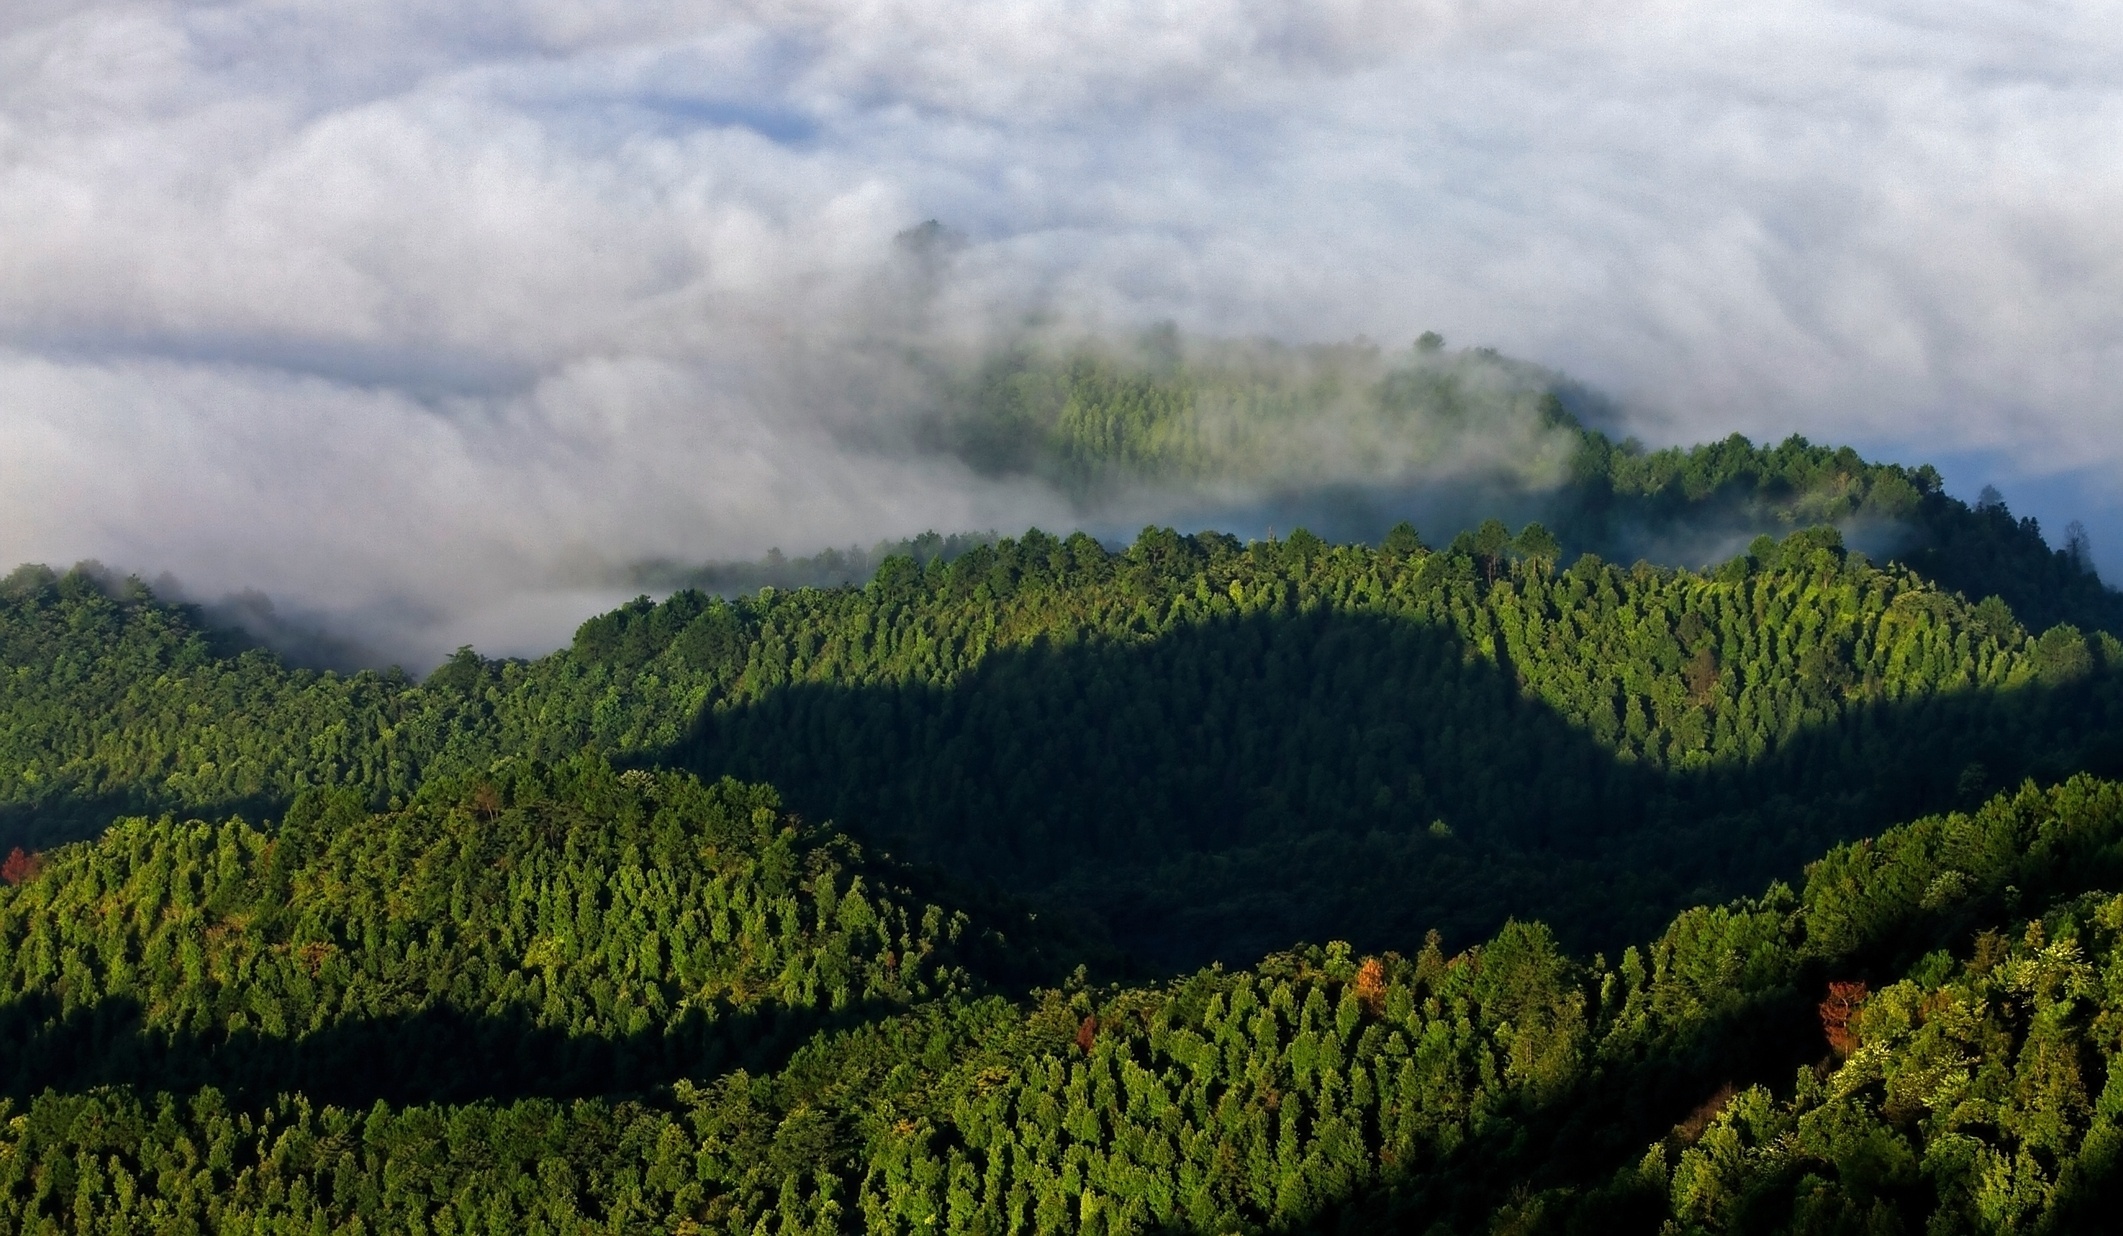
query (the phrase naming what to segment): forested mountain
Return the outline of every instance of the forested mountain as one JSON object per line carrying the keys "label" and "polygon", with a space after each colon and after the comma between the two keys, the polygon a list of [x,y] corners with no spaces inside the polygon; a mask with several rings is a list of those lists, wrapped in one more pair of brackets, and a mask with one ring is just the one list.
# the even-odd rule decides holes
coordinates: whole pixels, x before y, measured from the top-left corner
{"label": "forested mountain", "polygon": [[2052,550],[2034,519],[2016,519],[1992,491],[1973,507],[1945,494],[1935,469],[1866,462],[1848,447],[1827,448],[1794,436],[1773,447],[1758,447],[1737,435],[1715,444],[1649,451],[1572,423],[1577,439],[1570,480],[1547,501],[1543,516],[1564,530],[1566,543],[1614,557],[1636,551],[1656,557],[1730,544],[1756,532],[1822,525],[1846,527],[1930,582],[1973,599],[1998,596],[2033,630],[2064,622],[2123,635],[2123,595],[2105,586],[2093,570],[2082,539]]}
{"label": "forested mountain", "polygon": [[2123,782],[2123,657],[2116,593],[1997,502],[1957,503],[1931,474],[1794,441],[1647,452],[1582,425],[1541,372],[1426,344],[1409,360],[1320,355],[1302,391],[1281,359],[1251,379],[1233,357],[1019,357],[929,430],[982,467],[1046,474],[1092,505],[1139,483],[1275,482],[1263,445],[1311,409],[1391,427],[1408,454],[1348,472],[1297,437],[1289,467],[1389,486],[1498,440],[1511,447],[1486,492],[1543,522],[1482,521],[1429,545],[1404,521],[1369,543],[1146,530],[1123,549],[1084,534],[928,537],[863,553],[720,567],[583,623],[569,647],[530,662],[460,652],[427,676],[300,671],[130,579],[25,566],[0,582],[0,926],[0,1231],[321,1232],[2066,1232],[2092,1229],[2123,1188]]}
{"label": "forested mountain", "polygon": [[1365,343],[1298,347],[1259,341],[1236,343],[1153,331],[1129,343],[1083,341],[1002,351],[959,379],[929,426],[932,440],[981,472],[1042,477],[1074,496],[1088,514],[1177,507],[1207,511],[1265,506],[1334,520],[1343,536],[1375,537],[1427,492],[1459,492],[1455,517],[1468,523],[1506,508],[1551,527],[1566,552],[1690,567],[1725,560],[1755,536],[1831,524],[1864,534],[1866,544],[1973,600],[1998,594],[2035,630],[2063,621],[2123,634],[2123,599],[2094,579],[2080,545],[2051,550],[2033,521],[2014,519],[2000,500],[1973,507],[1944,495],[1936,469],[1867,462],[1852,449],[1817,446],[1795,436],[1771,448],[1734,435],[1720,442],[1652,451],[1599,430],[1602,402],[1561,374],[1481,348],[1451,350],[1434,334],[1395,354]]}
{"label": "forested mountain", "polygon": [[[1004,982],[1059,976],[1031,945],[1031,924],[1014,919],[1009,942],[996,925],[916,899],[894,868],[867,861],[853,842],[787,815],[771,788],[631,770],[580,757],[550,768],[512,759],[454,785],[425,787],[414,805],[372,818],[347,790],[307,791],[276,827],[129,819],[90,843],[53,852],[0,910],[0,1084],[19,1096],[42,1086],[117,1082],[188,1087],[215,1083],[239,1093],[299,1089],[314,1096],[419,1097],[609,1093],[665,1083],[677,1073],[772,1058],[822,1026]],[[399,1063],[379,1078],[369,1066],[385,1058]]]}
{"label": "forested mountain", "polygon": [[[297,884],[350,872],[346,918],[289,907],[302,929],[276,932],[254,888],[281,865],[243,829],[127,824],[105,842],[69,848],[0,896],[10,1008],[65,1002],[91,1024],[106,1004],[137,1020],[137,1000],[229,1016],[213,1063],[228,1089],[78,1088],[74,1079],[123,1075],[142,1049],[121,1035],[84,1042],[55,1086],[1,1109],[0,1203],[15,1231],[1270,1231],[1279,1230],[1714,1231],[2081,1230],[2112,1200],[2123,903],[2123,786],[2082,777],[2047,792],[2032,787],[1830,852],[1792,889],[1686,914],[1615,961],[1569,957],[1541,926],[1513,923],[1475,949],[1366,956],[1339,942],[1141,987],[1051,989],[1019,1001],[951,993],[815,1039],[779,1068],[700,1076],[698,1046],[640,1056],[632,1080],[672,1079],[628,1097],[391,1102],[353,1097],[417,1081],[425,1031],[446,1059],[460,1050],[448,1027],[403,1026],[398,1057],[340,1057],[342,1104],[261,1091],[334,1025],[334,999],[299,996],[302,975],[343,989],[422,913],[423,866],[470,875],[453,845],[354,844],[370,861],[325,858],[295,867]],[[781,843],[765,791],[615,776],[593,764],[525,772],[424,824],[400,815],[335,833],[457,832],[485,811],[630,820],[634,844],[684,850],[708,836],[747,856],[754,884]],[[470,954],[446,1001],[467,988],[594,991],[642,965],[648,936],[608,927],[597,979],[571,975],[588,957],[535,896],[489,911],[469,896],[427,907],[428,947]],[[809,928],[839,882],[828,862],[789,884],[776,910],[785,973],[890,944],[864,924]],[[480,852],[522,870],[560,871],[585,832],[529,827]],[[709,929],[706,962],[671,961],[680,989],[724,993],[734,949]],[[626,876],[573,909],[576,920],[625,919]],[[159,921],[160,946],[128,947],[126,932]],[[63,930],[47,906],[98,906]],[[266,999],[228,998],[256,970]],[[406,954],[406,988],[437,968]],[[801,1005],[802,981],[760,990]],[[234,836],[219,853],[186,837]]]}
{"label": "forested mountain", "polygon": [[1838,839],[2020,779],[2115,767],[2123,745],[2123,647],[2064,624],[2034,636],[1996,599],[1973,606],[1897,566],[1875,567],[1826,530],[1795,532],[1705,574],[1580,560],[1559,568],[1554,537],[1491,524],[1437,552],[1401,527],[1376,548],[1328,545],[1304,532],[1270,543],[1149,530],[1125,552],[1034,533],[928,564],[893,558],[866,587],[640,601],[584,624],[571,648],[534,663],[494,663],[466,651],[418,685],[390,675],[293,673],[257,650],[226,656],[185,615],[138,590],[112,597],[88,577],[21,571],[7,582],[0,640],[9,676],[0,781],[14,840],[33,846],[91,831],[120,810],[271,813],[306,785],[348,785],[377,808],[410,798],[425,778],[480,770],[504,754],[556,760],[590,746],[613,756],[784,785],[793,807],[897,852],[1091,918],[1143,955],[1180,964],[1254,956],[1294,939],[1336,936],[1378,948],[1438,925],[1458,939],[1493,929],[1507,914],[1542,915],[1570,943],[1604,947],[1648,931],[1675,907],[1744,890]]}
{"label": "forested mountain", "polygon": [[[1692,447],[1651,450],[1602,429],[1614,413],[1598,396],[1556,372],[1482,348],[1449,350],[1433,335],[1398,353],[1367,343],[1303,346],[1211,339],[1157,329],[1132,340],[1032,341],[962,362],[915,358],[935,393],[934,409],[917,426],[916,447],[949,456],[980,474],[1039,482],[1073,501],[1085,528],[1129,531],[1149,521],[1250,531],[1303,525],[1334,539],[1374,541],[1411,512],[1443,541],[1491,516],[1542,523],[1557,536],[1565,562],[1587,551],[1612,561],[1699,567],[1728,560],[1754,538],[1831,524],[1877,558],[1898,560],[1933,582],[1975,600],[1998,594],[2032,630],[2064,622],[2123,635],[2123,599],[2095,577],[2083,538],[2067,534],[2053,550],[2034,521],[2015,518],[1991,490],[1974,507],[1945,494],[1936,469],[1867,461],[1851,448],[1814,445],[1797,436],[1761,447],[1738,435]],[[711,592],[863,583],[890,556],[911,556],[924,565],[999,539],[994,535],[936,535],[748,562],[638,562],[603,581],[661,591],[688,586]]]}

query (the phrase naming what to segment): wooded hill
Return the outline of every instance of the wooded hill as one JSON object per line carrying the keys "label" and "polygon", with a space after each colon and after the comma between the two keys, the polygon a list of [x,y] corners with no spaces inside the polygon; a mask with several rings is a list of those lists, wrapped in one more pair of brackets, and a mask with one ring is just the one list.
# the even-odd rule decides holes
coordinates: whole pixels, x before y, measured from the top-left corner
{"label": "wooded hill", "polygon": [[[854,586],[644,598],[582,624],[569,648],[531,662],[461,653],[427,676],[295,670],[133,581],[26,566],[0,582],[0,848],[0,1000],[0,1230],[107,1232],[1459,1232],[2083,1231],[2114,1207],[2123,1137],[2123,783],[2123,657],[2112,591],[2001,506],[1955,503],[1932,476],[1794,442],[1647,453],[1583,429],[1544,396],[1529,413],[1575,479],[1551,489],[1557,526],[1487,521],[1432,547],[1403,523],[1371,545],[1147,530],[1121,550],[1082,534],[922,542]],[[1700,571],[1582,554],[1676,528],[1790,528]],[[1215,455],[1210,404],[1167,400],[1165,430]],[[1876,561],[1848,547],[1833,524],[1901,530],[1896,555]],[[1112,458],[1150,469],[1164,456],[1079,450],[1087,495]]]}
{"label": "wooded hill", "polygon": [[[1541,925],[1514,923],[1475,949],[1368,955],[1339,942],[1146,986],[1048,988],[1014,1002],[939,958],[982,930],[939,907],[914,916],[879,886],[859,887],[830,838],[803,853],[765,790],[624,773],[580,760],[561,770],[522,766],[394,816],[338,823],[325,847],[261,840],[246,827],[133,823],[57,853],[0,894],[0,968],[9,1056],[49,1071],[14,1074],[0,1129],[0,1211],[11,1230],[332,1232],[1343,1231],[2081,1231],[2111,1204],[2123,1076],[2115,1067],[2123,989],[2122,785],[2080,777],[1837,847],[1792,888],[1686,914],[1615,961],[1570,957]],[[820,1033],[783,1062],[715,1074],[713,1049],[670,1033],[693,1010],[849,1008],[861,992],[880,1004],[867,1023]],[[628,1095],[550,1099],[527,1051],[479,1069],[488,1017],[514,1043],[527,1019],[568,1036],[562,1059],[624,1061]],[[179,1060],[215,1086],[82,1085]],[[343,1039],[342,1028],[418,1008],[380,1037]],[[345,804],[307,798],[296,837]],[[326,1100],[275,1089],[301,1071]],[[475,890],[500,880],[518,895],[493,905]],[[404,1101],[425,1085],[453,1097]]]}
{"label": "wooded hill", "polygon": [[1,1081],[12,1093],[120,1082],[185,1090],[212,1083],[237,1092],[428,1099],[501,1093],[606,1094],[775,1058],[818,1030],[941,997],[1060,974],[1029,920],[979,916],[923,900],[891,865],[868,860],[851,840],[787,815],[771,788],[631,770],[580,757],[551,768],[509,759],[466,783],[426,787],[412,806],[372,818],[346,790],[308,791],[270,831],[241,821],[123,820],[94,842],[50,851],[0,910]]}
{"label": "wooded hill", "polygon": [[2123,646],[2104,631],[2024,629],[2000,600],[1973,605],[1904,568],[1845,552],[1833,530],[1800,531],[1704,573],[1556,558],[1555,537],[1490,524],[1434,552],[1404,526],[1375,547],[1147,531],[1126,551],[1033,533],[926,565],[894,558],[865,587],[641,600],[584,624],[570,648],[535,662],[490,662],[467,650],[417,685],[399,675],[292,672],[262,650],[235,651],[136,584],[111,596],[92,576],[21,570],[0,587],[0,796],[10,845],[89,835],[118,813],[173,810],[272,818],[305,786],[349,786],[372,808],[410,800],[428,778],[476,773],[506,755],[556,761],[589,747],[616,759],[778,784],[805,817],[833,820],[869,845],[1074,915],[1160,965],[1242,960],[1299,939],[1344,938],[1377,949],[1439,927],[1458,940],[1491,931],[1509,915],[1542,916],[1573,946],[1615,947],[1688,903],[1728,897],[1796,867],[1823,846],[1926,810],[1973,803],[2001,784],[2119,767],[2123,752]]}
{"label": "wooded hill", "polygon": [[[1833,524],[1879,558],[1900,561],[1934,583],[1977,600],[1996,594],[2033,630],[2064,622],[2123,635],[2123,598],[2094,577],[2084,539],[2067,533],[2053,550],[2034,521],[2017,518],[1988,490],[1974,507],[1946,495],[1936,469],[1866,461],[1852,448],[1815,445],[1798,436],[1760,447],[1738,435],[1703,445],[1650,450],[1600,429],[1608,410],[1599,398],[1558,373],[1481,348],[1449,350],[1434,336],[1395,354],[1370,344],[1302,346],[1211,340],[1156,330],[1132,341],[1084,341],[1000,349],[964,369],[934,358],[922,367],[937,390],[935,410],[919,426],[919,443],[989,477],[1035,479],[1073,501],[1086,527],[1133,528],[1146,521],[1256,529],[1306,524],[1335,538],[1374,541],[1410,511],[1425,511],[1443,541],[1492,514],[1542,523],[1555,534],[1566,562],[1587,551],[1612,561],[1698,567],[1727,560],[1754,538]],[[689,587],[711,592],[865,583],[885,558],[909,555],[925,565],[998,537],[931,535],[750,562],[641,562],[616,581],[658,591]]]}

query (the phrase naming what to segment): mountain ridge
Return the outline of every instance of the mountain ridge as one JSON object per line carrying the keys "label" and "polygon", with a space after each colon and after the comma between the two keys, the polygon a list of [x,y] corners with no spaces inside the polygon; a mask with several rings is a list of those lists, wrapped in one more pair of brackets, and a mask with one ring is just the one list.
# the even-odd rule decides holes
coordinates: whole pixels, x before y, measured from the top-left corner
{"label": "mountain ridge", "polygon": [[[1685,896],[1753,883],[1839,837],[1978,794],[2006,779],[2108,767],[2123,747],[2123,644],[2061,624],[2035,639],[2000,605],[1976,606],[1844,550],[1832,530],[1802,531],[1706,574],[1580,561],[1558,570],[1551,538],[1497,531],[1432,552],[1404,528],[1379,549],[1330,545],[1301,531],[1274,543],[1150,530],[1120,554],[1084,536],[1007,539],[928,566],[895,558],[863,589],[768,591],[729,602],[687,591],[585,622],[572,648],[537,662],[489,662],[468,650],[418,686],[398,677],[286,671],[255,650],[228,658],[145,591],[117,601],[77,576],[46,584],[7,607],[13,776],[1,784],[17,819],[53,821],[39,804],[58,803],[82,822],[45,825],[48,837],[97,826],[98,812],[217,809],[269,815],[307,784],[350,784],[376,808],[512,752],[552,761],[582,749],[796,787],[799,808],[909,857],[1036,897],[1021,868],[1059,882],[1103,864],[1046,905],[1087,910],[1114,931],[1182,963],[1296,936],[1342,935],[1382,944],[1435,925],[1479,935],[1509,913],[1547,913],[1570,938],[1606,916],[1596,892],[1577,910],[1531,891],[1577,861],[1585,888],[1650,871],[1630,847],[1692,855],[1662,889],[1629,898],[1659,914]],[[1412,918],[1361,926],[1368,900],[1336,888],[1335,868],[1399,872],[1419,889]],[[1248,925],[1246,907],[1296,878],[1320,891],[1313,918]],[[1154,865],[1255,851],[1261,858],[1191,871]],[[1128,909],[1132,888],[1155,890],[1150,918]],[[1285,844],[1306,837],[1327,845],[1310,859]]]}

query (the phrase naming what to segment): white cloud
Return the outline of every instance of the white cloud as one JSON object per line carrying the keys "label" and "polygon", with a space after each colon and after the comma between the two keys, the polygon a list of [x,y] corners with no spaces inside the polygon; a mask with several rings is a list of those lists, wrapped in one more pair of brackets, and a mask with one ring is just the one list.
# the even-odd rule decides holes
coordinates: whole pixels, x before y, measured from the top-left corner
{"label": "white cloud", "polygon": [[[895,310],[879,270],[899,229],[938,216],[968,236],[940,322],[975,328],[1041,303],[1114,323],[1169,317],[1203,331],[1400,340],[1429,327],[1562,367],[1626,398],[1649,437],[1802,433],[1903,454],[1987,458],[1998,477],[2111,476],[2123,465],[2123,231],[2123,27],[2095,3],[1508,3],[1043,2],[535,3],[268,0],[86,4],[17,0],[0,26],[0,558],[99,556],[187,577],[198,591],[254,585],[319,609],[406,615],[382,635],[414,657],[456,644],[509,597],[559,585],[584,558],[735,555],[951,527],[1066,517],[1050,498],[988,486],[943,463],[881,457],[850,445],[846,427],[896,403],[891,374],[847,359]],[[507,637],[523,648],[565,633],[528,620]]]}

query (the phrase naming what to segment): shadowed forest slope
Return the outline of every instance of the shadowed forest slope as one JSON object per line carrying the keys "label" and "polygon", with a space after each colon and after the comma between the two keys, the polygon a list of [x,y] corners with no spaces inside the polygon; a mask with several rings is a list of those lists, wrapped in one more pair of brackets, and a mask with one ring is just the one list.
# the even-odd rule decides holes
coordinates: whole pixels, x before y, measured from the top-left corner
{"label": "shadowed forest slope", "polygon": [[950,687],[790,685],[752,704],[715,711],[675,758],[692,766],[803,787],[791,800],[808,813],[885,828],[892,848],[1093,916],[1162,962],[1238,961],[1292,939],[1344,937],[1368,948],[1415,940],[1430,926],[1462,939],[1490,932],[1508,915],[1544,917],[1583,947],[1619,947],[1691,900],[1724,898],[1902,811],[1980,797],[1991,778],[2112,763],[2123,720],[2101,682],[1840,700],[1815,726],[1794,725],[1752,758],[1730,755],[1746,731],[1718,735],[1708,714],[1734,700],[1704,700],[1694,749],[1632,753],[1620,723],[1603,743],[1589,725],[1524,685],[1545,664],[1485,658],[1443,625],[1325,610],[1259,614],[1179,627],[1156,641],[1047,645],[992,654]]}
{"label": "shadowed forest slope", "polygon": [[1974,801],[1999,783],[2113,765],[2123,733],[2123,650],[2110,635],[2060,625],[2033,637],[1995,600],[1972,606],[1899,567],[1874,567],[1823,529],[1764,544],[1709,574],[1611,566],[1589,557],[1559,570],[1552,536],[1491,528],[1433,552],[1403,526],[1378,547],[1331,546],[1308,534],[1256,544],[1150,529],[1125,553],[1033,533],[927,566],[895,558],[866,587],[640,601],[584,624],[570,649],[533,663],[495,663],[467,651],[416,686],[398,677],[291,672],[257,651],[225,657],[184,615],[140,591],[111,598],[86,577],[17,578],[5,618],[10,676],[5,793],[14,836],[32,843],[89,831],[112,810],[272,813],[305,785],[348,785],[378,808],[411,798],[425,778],[477,772],[505,753],[560,760],[582,749],[787,785],[795,808],[914,859],[1079,911],[1165,962],[1248,956],[1296,937],[1403,943],[1433,924],[1479,934],[1513,913],[1547,916],[1568,941],[1608,945],[1689,901],[1750,888],[1829,843],[1926,809]]}
{"label": "shadowed forest slope", "polygon": [[[0,851],[0,960],[0,1230],[333,1232],[1834,1233],[2087,1231],[2123,1194],[2123,783],[2123,611],[2075,536],[2059,551],[1989,494],[1974,508],[1945,496],[1937,476],[1794,440],[1650,452],[1587,427],[1597,406],[1551,374],[1486,352],[1202,344],[1165,331],[1125,345],[1029,347],[939,377],[946,398],[918,434],[983,473],[1036,476],[1100,519],[1250,504],[1251,528],[1318,506],[1360,543],[1146,529],[1123,549],[1085,535],[926,537],[876,551],[712,568],[659,603],[646,596],[582,623],[568,648],[529,662],[460,651],[427,676],[302,671],[107,571],[22,568],[0,582]],[[1453,510],[1435,547],[1394,511]]]}

